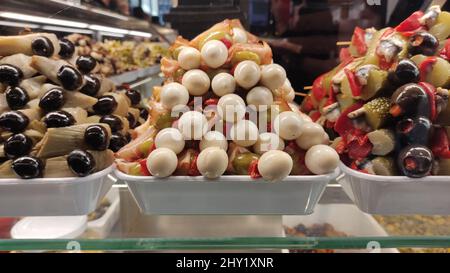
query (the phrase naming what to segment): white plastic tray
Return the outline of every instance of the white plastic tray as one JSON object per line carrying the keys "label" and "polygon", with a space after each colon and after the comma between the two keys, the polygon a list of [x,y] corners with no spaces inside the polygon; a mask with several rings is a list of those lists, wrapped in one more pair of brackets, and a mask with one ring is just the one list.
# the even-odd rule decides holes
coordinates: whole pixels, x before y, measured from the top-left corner
{"label": "white plastic tray", "polygon": [[66,216],[85,215],[95,210],[98,203],[109,190],[115,181],[107,176],[114,170],[114,166],[110,166],[109,168],[86,177],[80,178],[43,178],[27,180],[21,179],[0,179],[0,217],[15,216]]}
{"label": "white plastic tray", "polygon": [[[338,204],[322,205],[318,204],[313,215],[307,216],[283,216],[283,226],[294,227],[300,224],[302,224],[309,227],[315,224],[323,224],[327,223],[332,225],[337,231],[343,232],[352,237],[383,237],[388,235],[381,225],[370,215],[362,212],[354,205],[344,204]],[[396,248],[378,249],[371,249],[372,244],[368,244],[367,249],[349,250],[336,250],[336,252],[359,252],[366,253],[371,252],[392,253],[396,253],[400,252]]]}
{"label": "white plastic tray", "polygon": [[132,194],[143,213],[148,214],[164,214],[168,215],[187,214],[232,214],[236,215],[261,214],[295,214],[300,215],[311,214],[328,183],[338,175],[339,170],[327,175],[313,176],[291,176],[280,182],[274,183],[268,182],[261,179],[255,180],[245,176],[224,176],[216,180],[208,180],[202,177],[196,177],[176,176],[164,179],[150,177],[130,176],[116,170],[115,174],[118,179],[127,183]]}
{"label": "white plastic tray", "polygon": [[90,238],[102,239],[107,238],[110,233],[118,221],[120,217],[120,196],[118,188],[113,188],[107,193],[106,197],[111,204],[109,208],[108,208],[103,216],[93,221],[89,221],[87,224],[87,229],[85,237]]}
{"label": "white plastic tray", "polygon": [[344,174],[338,178],[338,182],[343,186],[344,190],[354,202],[362,211],[373,214],[383,214],[387,215],[398,214],[417,214],[434,215],[432,214],[446,215],[450,215],[450,176],[430,176],[422,178],[410,178],[403,176],[382,176],[365,174],[351,169],[341,163],[340,167]]}

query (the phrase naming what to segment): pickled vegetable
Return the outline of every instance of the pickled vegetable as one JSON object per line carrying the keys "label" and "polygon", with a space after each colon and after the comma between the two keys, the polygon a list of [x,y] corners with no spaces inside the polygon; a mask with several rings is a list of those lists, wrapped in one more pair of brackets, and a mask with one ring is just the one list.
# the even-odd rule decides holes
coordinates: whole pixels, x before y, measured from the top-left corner
{"label": "pickled vegetable", "polygon": [[390,100],[384,97],[380,97],[373,100],[365,104],[363,107],[366,121],[371,128],[375,130],[383,126],[386,122],[389,116],[390,104]]}
{"label": "pickled vegetable", "polygon": [[367,135],[369,139],[373,146],[372,150],[372,154],[377,155],[384,156],[388,154],[394,150],[395,146],[395,136],[393,131],[386,129],[379,129],[381,130],[376,130],[372,132],[371,132]]}
{"label": "pickled vegetable", "polygon": [[199,44],[199,49],[201,50],[204,45],[209,41],[213,40],[217,40],[226,39],[231,41],[232,40],[230,36],[224,31],[216,31],[209,33]]}
{"label": "pickled vegetable", "polygon": [[435,25],[430,28],[429,32],[435,36],[439,41],[443,41],[449,37],[450,35],[450,13],[448,12],[441,12],[438,17],[436,21]]}
{"label": "pickled vegetable", "polygon": [[244,153],[237,155],[234,159],[232,163],[234,169],[237,175],[248,175],[249,173],[248,171],[250,166],[252,162],[259,159],[259,156],[256,154],[248,152],[249,153]]}
{"label": "pickled vegetable", "polygon": [[342,94],[338,94],[337,96],[337,100],[339,104],[341,112],[346,110],[349,107],[355,103],[355,99],[353,97]]}
{"label": "pickled vegetable", "polygon": [[387,81],[388,76],[388,72],[387,72],[383,70],[373,69],[369,71],[369,76],[367,81],[367,85],[363,87],[361,95],[361,99],[366,100],[367,100],[373,97],[378,94],[378,93],[385,85]]}
{"label": "pickled vegetable", "polygon": [[260,65],[261,61],[259,55],[256,54],[256,53],[249,51],[241,51],[235,53],[231,60],[231,62],[233,66],[240,62],[247,60],[253,61],[259,65]]}
{"label": "pickled vegetable", "polygon": [[426,77],[426,81],[436,87],[446,87],[450,82],[450,63],[443,59],[438,57],[433,65],[431,70]]}
{"label": "pickled vegetable", "polygon": [[376,175],[389,176],[393,176],[398,175],[398,173],[395,162],[392,158],[388,157],[376,157],[376,158],[372,160],[372,167],[373,171]]}

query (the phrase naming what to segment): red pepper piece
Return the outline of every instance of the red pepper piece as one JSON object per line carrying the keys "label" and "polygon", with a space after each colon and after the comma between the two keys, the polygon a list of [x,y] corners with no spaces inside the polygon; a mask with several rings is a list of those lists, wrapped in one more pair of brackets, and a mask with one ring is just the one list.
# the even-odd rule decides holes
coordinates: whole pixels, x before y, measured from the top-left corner
{"label": "red pepper piece", "polygon": [[227,48],[227,49],[231,48],[232,44],[233,43],[229,40],[225,38],[222,38],[220,41],[224,43]]}
{"label": "red pepper piece", "polygon": [[342,140],[339,141],[335,148],[335,149],[338,154],[342,154],[346,151],[347,147],[347,145],[343,138]]}
{"label": "red pepper piece", "polygon": [[211,98],[207,100],[206,100],[204,104],[205,106],[216,105],[218,104],[219,99],[215,98]]}
{"label": "red pepper piece", "polygon": [[365,34],[366,34],[365,30],[359,27],[356,27],[353,34],[352,41],[353,47],[354,45],[360,57],[366,54],[368,48],[365,41]]}
{"label": "red pepper piece", "polygon": [[352,71],[346,68],[344,68],[345,75],[347,76],[351,90],[352,94],[354,97],[358,97],[361,95],[362,91],[362,87],[355,75]]}
{"label": "red pepper piece", "polygon": [[316,122],[321,116],[321,113],[318,111],[312,111],[310,114],[310,118],[314,121],[312,122]]}
{"label": "red pepper piece", "polygon": [[351,159],[355,159],[356,160],[365,158],[371,153],[373,146],[373,145],[369,140],[366,134],[365,136],[356,136],[356,139],[353,140],[348,143],[348,154]]}
{"label": "red pepper piece", "polygon": [[311,111],[315,110],[314,104],[313,104],[312,100],[312,96],[307,96],[304,100],[301,106],[301,108],[302,112],[307,113],[311,112]]}
{"label": "red pepper piece", "polygon": [[347,116],[349,113],[354,111],[360,108],[364,105],[362,102],[358,102],[353,105],[349,107],[343,112],[341,114],[335,124],[334,129],[340,136],[344,137],[348,132],[349,131],[354,129],[353,123],[352,123],[351,119]]}
{"label": "red pepper piece", "polygon": [[440,53],[440,57],[441,57],[447,60],[448,62],[450,59],[450,39],[447,39],[443,48]]}
{"label": "red pepper piece", "polygon": [[321,101],[325,96],[326,95],[326,91],[323,88],[323,79],[325,75],[326,74],[324,74],[315,79],[315,80],[313,83],[312,90],[312,94],[317,101]]}
{"label": "red pepper piece", "polygon": [[343,48],[340,50],[339,57],[341,63],[344,62],[353,61],[353,57],[350,53],[349,48]]}
{"label": "red pepper piece", "polygon": [[258,165],[258,160],[253,160],[250,164],[248,170],[248,172],[251,178],[253,179],[257,179],[262,177],[260,173],[259,174]]}
{"label": "red pepper piece", "polygon": [[143,159],[139,161],[140,169],[142,175],[147,176],[152,176],[147,167],[147,163],[146,165],[147,160],[145,159]]}
{"label": "red pepper piece", "polygon": [[196,153],[192,155],[191,162],[188,172],[188,175],[191,176],[199,176],[201,175],[197,167],[197,162],[198,154],[196,151]]}
{"label": "red pepper piece", "polygon": [[425,81],[428,74],[431,70],[433,65],[436,63],[437,59],[437,57],[433,56],[429,56],[431,57],[428,57],[420,63],[419,69],[420,71],[421,81]]}
{"label": "red pepper piece", "polygon": [[435,120],[437,116],[436,101],[436,91],[434,86],[428,83],[424,82],[420,82],[419,85],[423,87],[428,96],[430,105],[430,120],[433,121]]}
{"label": "red pepper piece", "polygon": [[422,26],[419,20],[424,14],[422,11],[416,11],[396,27],[395,30],[399,32],[407,32],[416,30],[422,27]]}
{"label": "red pepper piece", "polygon": [[446,158],[446,159],[450,158],[449,135],[448,137],[446,129],[442,128],[435,128],[432,140],[432,145],[431,149],[433,153],[436,157]]}

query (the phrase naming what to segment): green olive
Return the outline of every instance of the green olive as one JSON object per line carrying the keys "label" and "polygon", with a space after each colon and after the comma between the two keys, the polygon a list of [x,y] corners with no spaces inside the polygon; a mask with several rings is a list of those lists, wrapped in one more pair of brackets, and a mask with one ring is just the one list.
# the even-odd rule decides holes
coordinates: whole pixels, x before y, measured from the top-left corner
{"label": "green olive", "polygon": [[450,65],[447,61],[443,59],[438,57],[436,61],[437,62],[433,64],[433,67],[431,71],[427,76],[426,81],[436,87],[446,87],[448,84],[450,80]]}
{"label": "green olive", "polygon": [[247,152],[248,153],[243,153],[236,156],[232,163],[233,167],[235,170],[237,175],[246,175],[250,174],[248,172],[250,165],[254,160],[258,160],[259,156],[258,155],[253,153]]}
{"label": "green olive", "polygon": [[231,62],[233,66],[238,63],[243,61],[248,60],[252,61],[260,65],[261,61],[260,62],[260,57],[256,53],[249,51],[239,51],[241,52],[236,52],[232,58]]}
{"label": "green olive", "polygon": [[165,113],[160,116],[156,122],[155,127],[160,130],[171,127],[173,122],[173,118],[171,117],[171,113]]}
{"label": "green olive", "polygon": [[450,13],[448,12],[441,12],[436,21],[435,25],[430,28],[429,33],[430,33],[436,37],[439,41],[443,41],[447,39],[450,35]]}
{"label": "green olive", "polygon": [[381,37],[388,28],[384,28],[374,33],[370,43],[369,43],[367,52],[363,62],[362,65],[372,64],[374,65],[379,65],[379,58],[376,53],[377,48]]}
{"label": "green olive", "polygon": [[138,149],[138,150],[143,157],[147,157],[149,154],[150,150],[154,144],[153,139],[149,139],[139,144]]}
{"label": "green olive", "polygon": [[412,62],[413,61],[417,66],[421,66],[419,65],[427,58],[429,57],[421,54],[419,55],[415,55],[410,58]]}
{"label": "green olive", "polygon": [[173,79],[178,82],[181,83],[182,79],[182,78],[186,72],[187,71],[181,68],[180,68],[178,69],[177,69],[173,75]]}
{"label": "green olive", "polygon": [[374,172],[376,175],[389,176],[393,176],[398,175],[398,172],[396,168],[396,165],[393,159],[389,157],[376,157],[376,158],[372,160],[373,168]]}

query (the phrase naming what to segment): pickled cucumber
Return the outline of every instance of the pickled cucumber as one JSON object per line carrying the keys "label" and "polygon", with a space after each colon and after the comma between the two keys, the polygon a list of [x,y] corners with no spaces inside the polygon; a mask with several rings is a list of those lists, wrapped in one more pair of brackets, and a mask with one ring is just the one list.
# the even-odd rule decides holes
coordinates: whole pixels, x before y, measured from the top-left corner
{"label": "pickled cucumber", "polygon": [[231,60],[231,62],[233,66],[243,61],[248,60],[252,61],[259,65],[261,64],[260,56],[255,53],[250,51],[241,51],[235,53]]}
{"label": "pickled cucumber", "polygon": [[450,63],[442,58],[438,57],[436,61],[433,65],[432,69],[428,74],[426,78],[426,81],[436,87],[447,87],[450,82]]}
{"label": "pickled cucumber", "polygon": [[361,95],[361,99],[366,100],[367,100],[375,96],[385,85],[387,81],[388,77],[388,72],[383,70],[373,69],[369,71],[369,76],[367,81],[367,85],[363,87]]}
{"label": "pickled cucumber", "polygon": [[395,146],[395,135],[393,131],[386,129],[379,129],[381,130],[376,130],[368,134],[369,141],[373,144],[372,153],[372,154],[382,156],[384,156],[388,154],[394,150]]}
{"label": "pickled cucumber", "polygon": [[435,36],[439,41],[443,41],[449,37],[450,35],[450,13],[448,12],[441,12],[438,17],[435,24],[430,28],[429,32]]}
{"label": "pickled cucumber", "polygon": [[390,157],[377,157],[372,160],[372,166],[373,170],[376,175],[389,176],[393,176],[398,175],[398,172],[396,168],[395,161]]}
{"label": "pickled cucumber", "polygon": [[365,118],[368,124],[371,128],[375,130],[378,129],[384,125],[389,115],[390,105],[390,99],[389,99],[385,97],[381,97],[373,100],[367,103],[363,106],[365,113]]}
{"label": "pickled cucumber", "polygon": [[356,100],[351,96],[350,96],[343,94],[338,94],[337,97],[336,97],[340,107],[341,112],[345,111],[347,108],[354,104]]}

